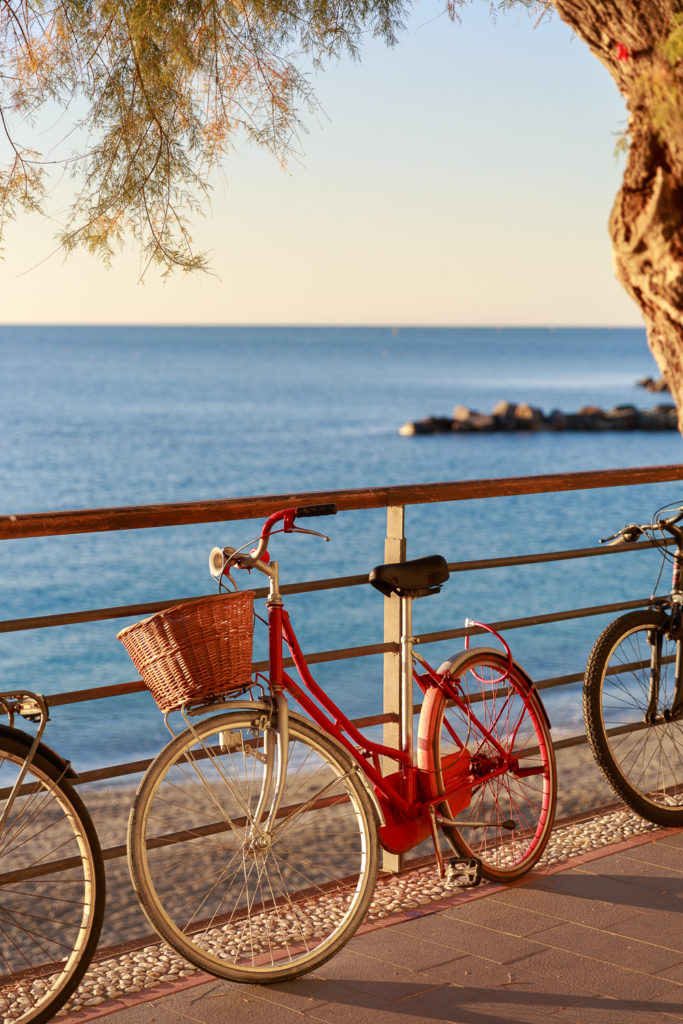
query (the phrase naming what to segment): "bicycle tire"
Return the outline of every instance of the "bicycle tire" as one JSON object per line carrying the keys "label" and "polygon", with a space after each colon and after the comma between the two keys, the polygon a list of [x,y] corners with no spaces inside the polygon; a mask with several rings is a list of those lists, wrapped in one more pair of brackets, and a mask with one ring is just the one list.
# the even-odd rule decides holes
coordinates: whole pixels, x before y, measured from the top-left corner
{"label": "bicycle tire", "polygon": [[346,943],[361,922],[371,901],[378,870],[377,820],[374,807],[355,765],[347,754],[317,728],[292,713],[289,718],[289,764],[279,814],[270,833],[263,828],[271,800],[256,823],[264,778],[269,765],[274,769],[276,756],[267,744],[275,735],[269,711],[260,706],[211,717],[178,735],[158,755],[140,784],[131,812],[128,837],[129,864],[133,886],[144,911],[155,930],[185,958],[206,972],[238,982],[266,983],[293,978],[324,963]]}
{"label": "bicycle tire", "polygon": [[[449,793],[456,775],[462,780],[463,791],[438,805],[441,816],[457,823],[457,827],[442,824],[442,831],[451,848],[460,858],[480,860],[482,876],[492,881],[506,882],[521,877],[539,861],[552,831],[557,795],[557,772],[546,712],[527,675],[498,651],[478,648],[459,658],[454,668],[461,705],[454,704],[443,689],[434,685],[426,694],[419,723],[418,766],[423,769],[422,783],[430,799]],[[480,721],[488,736],[472,723]],[[471,826],[466,822],[486,822],[484,826]],[[514,823],[514,828],[506,828],[503,822]]]}
{"label": "bicycle tire", "polygon": [[[105,911],[105,871],[98,837],[85,805],[63,774],[69,767],[40,743],[0,835],[0,1008],[4,1022],[15,1024],[42,1024],[52,1019],[78,986],[97,947]],[[0,742],[0,811],[25,761],[32,737],[10,727],[1,727]],[[59,863],[69,859],[70,867]]]}
{"label": "bicycle tire", "polygon": [[616,795],[643,818],[662,826],[683,826],[683,720],[667,721],[660,714],[658,723],[646,723],[648,703],[651,646],[648,642],[648,634],[659,634],[662,644],[659,690],[659,710],[670,707],[675,679],[676,641],[667,638],[665,632],[668,616],[665,611],[641,610],[623,615],[606,627],[597,640],[588,659],[584,682],[583,703],[586,730],[597,765]]}

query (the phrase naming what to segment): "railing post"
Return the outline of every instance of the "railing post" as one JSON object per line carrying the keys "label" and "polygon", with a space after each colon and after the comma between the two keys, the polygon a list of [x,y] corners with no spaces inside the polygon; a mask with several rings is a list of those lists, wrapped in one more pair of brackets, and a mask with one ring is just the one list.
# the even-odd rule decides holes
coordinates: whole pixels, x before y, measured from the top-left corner
{"label": "railing post", "polygon": [[[383,741],[387,746],[400,747],[402,729],[400,691],[400,673],[401,657],[398,647],[401,637],[401,601],[398,596],[392,595],[384,600],[384,642],[397,644],[396,650],[384,654],[383,685],[383,713],[396,716],[396,720],[384,724]],[[384,557],[387,564],[406,560],[405,517],[405,506],[388,506],[387,511],[387,528]],[[403,863],[403,856],[382,852],[382,866],[385,870],[395,872],[400,871]],[[389,758],[385,758],[383,768],[385,774],[395,771],[399,766]]]}

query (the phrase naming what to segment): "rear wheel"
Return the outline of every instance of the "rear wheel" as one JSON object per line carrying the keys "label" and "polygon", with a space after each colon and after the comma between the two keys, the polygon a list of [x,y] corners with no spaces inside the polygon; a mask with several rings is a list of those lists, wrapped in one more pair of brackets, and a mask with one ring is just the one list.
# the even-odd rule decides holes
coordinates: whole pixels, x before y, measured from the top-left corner
{"label": "rear wheel", "polygon": [[[95,951],[102,926],[105,901],[105,877],[99,841],[83,802],[64,777],[64,769],[39,745],[0,833],[0,1012],[5,1023],[40,1024],[50,1020],[77,987]],[[30,741],[21,731],[4,727],[0,736],[0,814],[23,766]]]}
{"label": "rear wheel", "polygon": [[584,714],[587,732],[597,764],[615,793],[638,814],[654,823],[665,826],[683,826],[683,714],[673,709],[675,697],[675,667],[677,642],[668,638],[666,632],[669,617],[666,612],[643,610],[622,616],[607,627],[596,642],[588,661],[584,686]]}
{"label": "rear wheel", "polygon": [[557,785],[555,760],[545,711],[527,676],[501,653],[475,648],[454,663],[455,675],[444,678],[444,687],[434,686],[427,691],[420,720],[419,768],[424,769],[423,782],[430,797],[449,795],[438,807],[442,817],[456,822],[456,826],[442,825],[443,832],[454,851],[461,857],[479,859],[483,876],[494,881],[507,881],[520,877],[538,862],[549,838],[554,820]]}
{"label": "rear wheel", "polygon": [[133,885],[152,926],[182,955],[206,972],[236,981],[269,982],[295,977],[323,963],[345,944],[361,922],[371,900],[378,869],[377,825],[373,805],[350,758],[316,728],[293,715],[289,717],[288,769],[279,807],[270,827],[268,821],[276,789],[280,737],[268,712],[259,707],[211,717],[173,739],[151,765],[136,794],[129,826],[129,860]]}

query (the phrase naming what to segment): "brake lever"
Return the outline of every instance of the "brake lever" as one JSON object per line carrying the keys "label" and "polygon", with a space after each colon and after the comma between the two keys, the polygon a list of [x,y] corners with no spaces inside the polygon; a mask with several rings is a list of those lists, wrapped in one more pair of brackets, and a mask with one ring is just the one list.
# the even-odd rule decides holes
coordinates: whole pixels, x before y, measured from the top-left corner
{"label": "brake lever", "polygon": [[599,540],[599,543],[611,546],[621,543],[634,543],[643,533],[641,527],[636,524],[631,524],[625,527],[614,535]]}
{"label": "brake lever", "polygon": [[331,539],[331,538],[317,531],[312,530],[295,526],[293,526],[290,532],[294,532],[298,533],[307,534],[319,537],[328,543]]}

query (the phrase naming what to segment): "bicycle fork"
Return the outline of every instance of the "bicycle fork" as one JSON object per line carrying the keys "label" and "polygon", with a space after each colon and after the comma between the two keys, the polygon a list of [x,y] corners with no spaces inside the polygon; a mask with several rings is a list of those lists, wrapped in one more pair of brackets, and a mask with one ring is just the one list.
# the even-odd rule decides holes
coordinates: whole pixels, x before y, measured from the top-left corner
{"label": "bicycle fork", "polygon": [[663,638],[665,634],[661,629],[653,629],[648,632],[647,640],[651,648],[648,699],[644,720],[648,724],[655,724],[659,721],[674,721],[683,715],[683,644],[681,636],[681,606],[675,604],[666,634],[676,641],[675,680],[670,708],[664,708],[658,715],[660,688]]}

